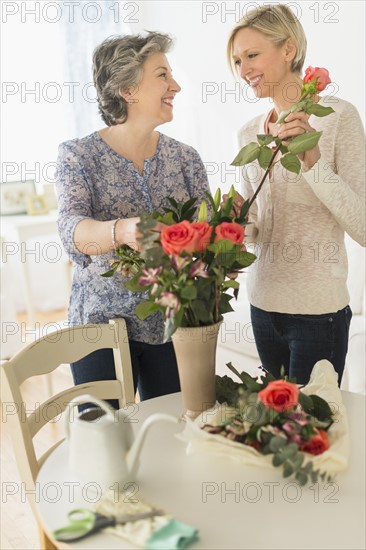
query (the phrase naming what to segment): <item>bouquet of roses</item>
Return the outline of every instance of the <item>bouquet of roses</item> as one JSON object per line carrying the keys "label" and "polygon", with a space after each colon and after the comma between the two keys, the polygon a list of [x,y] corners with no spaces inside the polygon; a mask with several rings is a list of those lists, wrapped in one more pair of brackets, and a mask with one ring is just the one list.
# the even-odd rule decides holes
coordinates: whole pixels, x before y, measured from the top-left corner
{"label": "bouquet of roses", "polygon": [[334,416],[328,403],[318,395],[307,395],[300,390],[294,380],[287,380],[285,376],[278,380],[266,371],[258,380],[245,372],[240,373],[229,362],[228,366],[242,381],[238,383],[228,376],[216,376],[216,389],[218,403],[225,403],[227,408],[222,408],[220,422],[213,424],[203,424],[202,429],[209,433],[224,437],[233,442],[252,447],[259,453],[265,455],[272,455],[272,466],[283,466],[283,476],[287,477],[293,474],[300,485],[305,485],[309,479],[315,483],[320,475],[321,479],[330,481],[331,477],[313,468],[312,460],[305,460],[306,455],[320,455],[329,448],[328,431],[334,421]]}
{"label": "bouquet of roses", "polygon": [[200,204],[198,221],[194,221],[197,199],[193,198],[183,204],[179,204],[173,198],[168,199],[170,207],[164,208],[164,214],[156,212],[150,215],[142,215],[138,226],[140,251],[136,251],[125,245],[116,250],[119,257],[104,276],[112,276],[117,270],[132,278],[125,282],[125,287],[134,292],[147,292],[147,300],[137,304],[136,313],[140,319],[144,319],[156,311],[161,311],[165,320],[165,330],[164,341],[168,340],[178,327],[195,327],[212,325],[218,322],[223,314],[232,310],[230,300],[238,295],[239,283],[234,279],[241,269],[248,266],[255,260],[256,256],[246,251],[243,244],[248,206],[248,200],[242,207],[238,214],[233,213],[233,204],[235,191],[231,188],[228,200],[221,204],[221,193],[219,188],[214,197],[207,195],[212,214],[209,220],[209,208],[205,200]]}
{"label": "bouquet of roses", "polygon": [[[235,166],[241,166],[253,162],[257,160],[261,168],[265,170],[263,177],[253,197],[248,201],[247,206],[248,211],[255,200],[267,177],[274,164],[280,162],[284,168],[299,175],[301,168],[301,163],[298,156],[314,148],[318,142],[323,132],[305,132],[287,141],[279,138],[270,134],[263,134],[257,135],[257,142],[252,142],[244,146],[240,151],[231,164]],[[282,124],[290,113],[302,111],[308,114],[323,117],[335,112],[332,108],[319,105],[315,101],[317,94],[325,89],[327,85],[331,83],[328,70],[324,68],[314,67],[309,66],[306,70],[301,91],[301,96],[298,102],[294,104],[291,108],[282,112],[277,121],[278,125]],[[276,160],[279,153],[283,154]],[[274,146],[268,146],[274,142]]]}

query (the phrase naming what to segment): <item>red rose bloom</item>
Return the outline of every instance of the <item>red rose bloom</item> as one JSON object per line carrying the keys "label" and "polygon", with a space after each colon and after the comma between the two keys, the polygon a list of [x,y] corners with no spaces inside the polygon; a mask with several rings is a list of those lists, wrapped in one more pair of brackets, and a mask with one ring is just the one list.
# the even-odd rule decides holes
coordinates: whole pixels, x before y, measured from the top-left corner
{"label": "red rose bloom", "polygon": [[195,229],[196,233],[197,231],[198,237],[196,243],[196,247],[195,251],[204,252],[209,245],[213,229],[213,226],[211,226],[206,222],[195,222],[190,225]]}
{"label": "red rose bloom", "polygon": [[244,239],[244,227],[239,224],[235,222],[224,222],[217,226],[215,230],[216,234],[215,241],[216,242],[221,239],[226,239],[231,241],[235,244],[242,244]]}
{"label": "red rose bloom", "polygon": [[163,249],[166,254],[180,254],[184,250],[190,254],[196,250],[197,232],[188,221],[185,220],[181,222],[170,226],[164,226],[161,233],[161,242]]}
{"label": "red rose bloom", "polygon": [[298,403],[299,390],[296,384],[281,380],[277,380],[268,383],[266,387],[258,393],[258,398],[262,401],[264,405],[279,412],[282,412],[286,410],[291,409],[297,405]]}
{"label": "red rose bloom", "polygon": [[321,454],[328,449],[330,446],[327,434],[328,433],[324,430],[319,429],[315,435],[307,442],[300,446],[300,451],[306,452],[313,455],[317,455]]}
{"label": "red rose bloom", "polygon": [[331,83],[331,79],[330,79],[328,70],[324,68],[316,67],[312,67],[310,66],[306,69],[304,78],[303,80],[305,84],[311,81],[315,78],[318,78],[316,85],[318,92],[323,91],[328,84]]}

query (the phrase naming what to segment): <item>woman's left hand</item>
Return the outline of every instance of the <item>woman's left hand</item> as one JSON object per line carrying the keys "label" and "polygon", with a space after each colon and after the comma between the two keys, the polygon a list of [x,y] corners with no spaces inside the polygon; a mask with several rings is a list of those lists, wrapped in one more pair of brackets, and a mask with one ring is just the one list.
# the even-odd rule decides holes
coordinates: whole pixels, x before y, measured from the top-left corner
{"label": "woman's left hand", "polygon": [[[308,122],[309,116],[305,112],[302,111],[298,112],[290,113],[286,118],[284,123],[279,126],[278,137],[282,140],[284,145],[286,146],[289,144],[286,140],[308,132],[314,132],[316,130],[310,126]],[[319,146],[317,144],[314,148],[303,153],[298,154],[299,159],[304,162],[307,168],[311,169],[321,157]]]}

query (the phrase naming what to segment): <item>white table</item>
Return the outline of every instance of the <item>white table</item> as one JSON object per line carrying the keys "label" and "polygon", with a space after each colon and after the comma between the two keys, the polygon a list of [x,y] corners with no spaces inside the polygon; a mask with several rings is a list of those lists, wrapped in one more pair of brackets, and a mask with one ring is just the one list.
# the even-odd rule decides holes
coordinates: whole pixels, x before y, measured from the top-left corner
{"label": "white table", "polygon": [[[200,539],[191,548],[204,549],[330,549],[365,549],[365,396],[342,392],[349,418],[351,441],[351,456],[348,470],[338,476],[337,482],[327,486],[323,482],[304,488],[282,478],[280,469],[267,470],[245,467],[229,459],[206,454],[186,455],[186,445],[173,436],[184,427],[168,423],[153,425],[141,454],[141,465],[138,475],[138,495],[163,508],[179,519],[199,529]],[[91,493],[85,501],[79,484],[71,498],[70,482],[78,482],[67,468],[67,445],[64,441],[50,456],[41,468],[37,481],[39,496],[39,513],[42,524],[50,531],[67,524],[66,515],[69,510],[80,506],[93,508]],[[183,409],[180,394],[172,394],[136,405],[136,430],[146,417],[157,411],[180,415]],[[102,532],[69,546],[76,549],[115,549],[132,548],[122,538]]]}

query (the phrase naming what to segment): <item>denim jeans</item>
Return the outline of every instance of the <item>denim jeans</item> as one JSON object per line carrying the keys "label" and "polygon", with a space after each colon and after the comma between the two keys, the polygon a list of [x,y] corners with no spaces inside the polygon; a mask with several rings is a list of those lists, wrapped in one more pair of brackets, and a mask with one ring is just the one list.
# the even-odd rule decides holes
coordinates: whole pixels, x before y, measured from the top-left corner
{"label": "denim jeans", "polygon": [[[135,392],[138,387],[141,401],[163,395],[180,391],[180,385],[174,349],[171,342],[159,345],[153,345],[129,340]],[[92,353],[78,361],[70,365],[75,385],[92,381],[116,379],[113,354],[113,349],[103,349]],[[118,409],[118,400],[107,400],[113,407]],[[79,410],[86,408],[81,406]]]}
{"label": "denim jeans", "polygon": [[296,378],[296,382],[300,384],[306,384],[309,380],[312,369],[316,362],[323,359],[330,361],[338,375],[338,385],[341,383],[348,346],[349,327],[352,316],[352,312],[349,306],[336,312],[318,315],[285,314],[265,311],[251,305],[251,317],[254,336],[259,356],[263,367],[273,374],[276,378],[280,377],[281,364],[285,367],[286,374],[291,378]]}

